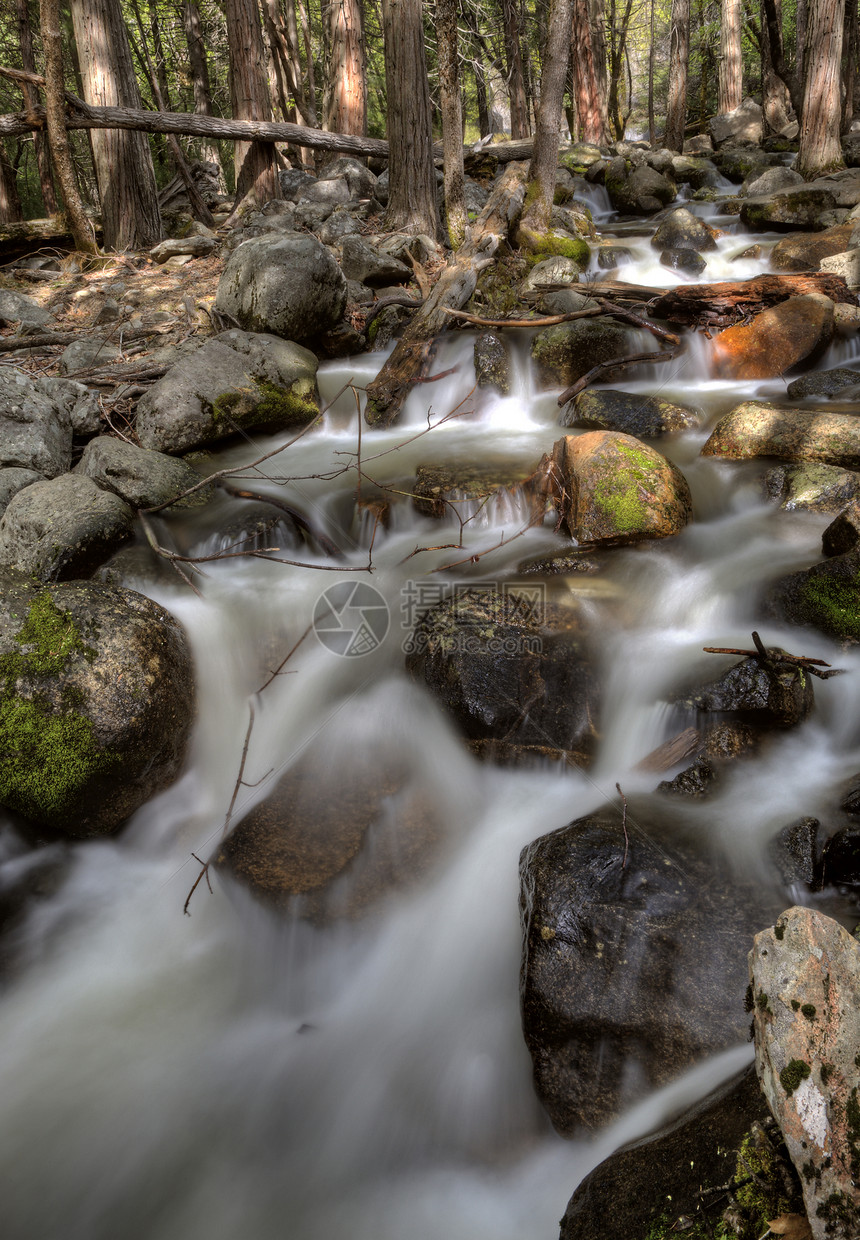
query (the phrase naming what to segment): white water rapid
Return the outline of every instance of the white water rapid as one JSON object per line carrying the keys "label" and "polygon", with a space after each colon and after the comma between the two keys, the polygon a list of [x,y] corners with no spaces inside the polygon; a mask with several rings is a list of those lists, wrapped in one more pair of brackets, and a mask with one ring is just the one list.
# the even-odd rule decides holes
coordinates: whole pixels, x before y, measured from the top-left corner
{"label": "white water rapid", "polygon": [[[715,418],[743,396],[783,394],[784,383],[729,385],[708,378],[705,340],[698,339],[677,359],[629,376],[627,390],[661,393],[705,410],[706,426],[656,445],[684,471],[694,496],[694,521],[674,540],[614,551],[600,573],[548,579],[555,598],[583,597],[601,634],[602,740],[592,771],[506,769],[473,760],[439,707],[405,675],[403,645],[418,614],[453,582],[510,580],[522,560],[569,546],[548,523],[489,551],[519,531],[523,515],[500,504],[463,528],[419,516],[405,497],[370,546],[371,522],[356,516],[358,413],[349,388],[334,403],[321,426],[251,471],[236,485],[285,498],[343,547],[350,572],[330,572],[333,561],[276,532],[284,557],[319,569],[236,557],[205,565],[199,599],[176,578],[145,572],[125,583],[157,598],[183,622],[193,645],[199,689],[198,717],[188,769],[179,781],[140,810],[116,838],[74,845],[57,892],[34,902],[13,935],[14,963],[0,989],[0,1235],[12,1240],[553,1240],[569,1197],[584,1174],[614,1148],[700,1097],[751,1059],[749,1045],[733,1049],[632,1108],[613,1127],[569,1142],[554,1134],[535,1100],[519,1016],[518,856],[526,843],[614,799],[617,780],[627,792],[648,792],[657,780],[633,769],[672,729],[666,695],[693,669],[703,670],[702,646],[747,646],[754,627],[771,643],[845,667],[848,674],[817,684],[813,719],[780,739],[760,761],[739,766],[713,800],[689,804],[689,817],[725,850],[725,864],[768,881],[763,849],[771,836],[800,812],[813,814],[836,780],[860,768],[860,655],[840,652],[822,637],[765,623],[756,606],[763,583],[819,560],[824,516],[781,512],[761,499],[759,468],[698,457]],[[383,640],[361,657],[334,654],[311,632],[259,700],[236,820],[309,748],[325,753],[334,782],[346,756],[372,765],[389,754],[402,760],[415,787],[433,799],[443,828],[433,857],[411,884],[382,896],[365,916],[319,925],[271,914],[214,879],[214,895],[201,882],[182,915],[191,885],[218,843],[242,755],[250,695],[307,630],[322,592],[342,581],[367,582],[384,597],[390,622]],[[380,484],[408,493],[418,464],[438,461],[535,463],[560,435],[556,392],[535,392],[525,331],[516,339],[513,393],[500,400],[475,391],[471,334],[451,333],[433,367],[452,374],[414,390],[404,418],[391,430],[361,434],[364,498]],[[164,540],[197,555],[225,546],[241,503],[223,497],[182,523],[158,525]],[[768,240],[729,232],[700,279],[741,278],[766,268]],[[645,238],[624,237],[633,258],[612,277],[667,287],[680,279],[655,262]],[[375,354],[324,366],[319,379],[325,401],[349,383],[360,389],[383,361]],[[248,464],[290,437],[236,443],[216,453],[212,469]],[[0,832],[0,878],[30,863],[7,825]],[[763,243],[762,258],[732,261],[755,240]],[[433,572],[486,550],[480,561]]]}

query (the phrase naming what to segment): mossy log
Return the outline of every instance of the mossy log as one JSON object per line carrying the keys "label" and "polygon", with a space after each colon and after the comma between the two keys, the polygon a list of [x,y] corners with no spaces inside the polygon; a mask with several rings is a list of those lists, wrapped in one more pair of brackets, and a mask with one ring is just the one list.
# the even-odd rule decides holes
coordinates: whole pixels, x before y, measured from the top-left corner
{"label": "mossy log", "polygon": [[368,397],[365,418],[370,426],[387,428],[397,419],[411,387],[426,377],[436,348],[436,338],[448,328],[450,320],[447,310],[462,308],[474,291],[478,275],[507,236],[521,209],[525,193],[526,165],[512,162],[506,170],[471,229],[471,235],[447,265],[421,309],[414,317],[378,376],[367,388]]}

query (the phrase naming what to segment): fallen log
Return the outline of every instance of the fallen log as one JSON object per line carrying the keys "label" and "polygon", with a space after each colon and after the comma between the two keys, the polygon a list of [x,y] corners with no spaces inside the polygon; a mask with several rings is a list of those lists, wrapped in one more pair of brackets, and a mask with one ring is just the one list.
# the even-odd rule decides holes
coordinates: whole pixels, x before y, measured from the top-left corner
{"label": "fallen log", "polygon": [[436,339],[447,329],[450,309],[460,309],[474,292],[478,274],[508,235],[511,225],[522,209],[526,183],[526,164],[512,163],[508,167],[472,228],[468,239],[443,270],[430,295],[412,320],[376,379],[368,385],[365,418],[369,426],[386,428],[396,421],[410,389],[427,375],[436,349]]}
{"label": "fallen log", "polygon": [[743,281],[696,285],[682,285],[661,294],[651,303],[650,310],[654,316],[682,326],[724,327],[788,299],[812,293],[822,293],[836,302],[857,305],[857,298],[848,288],[843,276],[823,272],[783,274],[765,274]]}

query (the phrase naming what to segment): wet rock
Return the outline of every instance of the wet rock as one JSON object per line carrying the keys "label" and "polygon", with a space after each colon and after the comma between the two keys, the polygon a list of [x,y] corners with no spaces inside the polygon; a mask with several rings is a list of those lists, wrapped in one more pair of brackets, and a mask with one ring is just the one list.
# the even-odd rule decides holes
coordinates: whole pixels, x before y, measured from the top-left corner
{"label": "wet rock", "polygon": [[369,244],[361,237],[350,236],[344,238],[342,250],[342,271],[347,278],[358,281],[372,287],[380,287],[390,284],[408,283],[413,277],[413,269],[400,259],[384,253]]}
{"label": "wet rock", "polygon": [[814,234],[804,233],[790,234],[778,242],[771,251],[771,265],[774,271],[817,271],[822,260],[850,249],[852,235],[856,224],[845,223]]}
{"label": "wet rock", "polygon": [[769,498],[780,502],[780,507],[786,511],[811,511],[837,513],[853,500],[860,499],[860,473],[814,462],[795,466],[779,466],[767,471],[764,480],[765,492]]}
{"label": "wet rock", "polygon": [[739,324],[722,331],[713,343],[712,352],[714,374],[721,378],[752,379],[776,377],[803,361],[819,356],[830,342],[833,334],[833,302],[819,293],[800,297],[790,298],[756,315],[749,324]]}
{"label": "wet rock", "polygon": [[545,387],[568,387],[597,364],[628,355],[633,351],[628,330],[609,319],[583,319],[546,328],[537,333],[532,343],[531,354],[537,366],[539,379]]}
{"label": "wet rock", "polygon": [[705,270],[707,264],[703,258],[692,250],[688,249],[668,249],[661,252],[660,257],[661,264],[669,269],[681,271],[691,275],[698,275]]}
{"label": "wet rock", "polygon": [[764,114],[761,105],[751,98],[745,98],[739,106],[731,111],[712,116],[709,121],[710,136],[715,147],[719,147],[728,142],[737,143],[746,142],[758,144],[762,141],[764,122]]}
{"label": "wet rock", "polygon": [[759,197],[748,197],[742,205],[740,214],[741,222],[751,230],[809,229],[815,231],[822,229],[820,219],[823,213],[835,209],[836,201],[830,191],[803,186],[791,188]]}
{"label": "wet rock", "polygon": [[803,177],[792,169],[784,166],[774,166],[755,176],[744,186],[745,192],[752,197],[759,197],[771,194],[805,184]]}
{"label": "wet rock", "polygon": [[739,758],[751,756],[759,750],[758,737],[748,725],[737,721],[724,721],[708,727],[695,752],[695,761],[672,779],[661,782],[658,786],[658,792],[670,795],[700,799],[710,795],[728,767]]}
{"label": "wet rock", "polygon": [[582,1181],[568,1204],[561,1225],[560,1240],[606,1240],[608,1218],[614,1235],[635,1238],[650,1234],[655,1226],[666,1236],[686,1233],[688,1221],[702,1217],[703,1203],[711,1200],[711,1192],[731,1181],[737,1150],[751,1124],[767,1122],[770,1115],[758,1084],[753,1064],[748,1069],[658,1131],[613,1153]]}
{"label": "wet rock", "polygon": [[520,562],[517,566],[517,574],[529,576],[529,575],[553,577],[574,574],[593,574],[601,569],[601,560],[586,550],[574,549],[563,553],[535,556]]}
{"label": "wet rock", "polygon": [[407,668],[416,680],[423,682],[470,740],[495,739],[518,745],[551,746],[577,755],[585,763],[593,752],[599,692],[591,667],[586,623],[580,610],[552,607],[527,591],[462,590],[427,611],[416,627],[407,656]]}
{"label": "wet rock", "polygon": [[412,882],[427,866],[441,833],[425,792],[405,767],[379,757],[373,762],[339,752],[337,763],[317,751],[302,759],[278,780],[274,790],[242,819],[216,852],[215,865],[269,907],[291,911],[318,922],[361,915],[386,891]]}
{"label": "wet rock", "polygon": [[854,824],[839,829],[828,839],[822,852],[821,867],[821,884],[849,886],[855,887],[860,886],[860,829]]}
{"label": "wet rock", "polygon": [[853,550],[860,541],[860,499],[853,499],[825,530],[822,536],[822,550],[825,556],[837,556]]}
{"label": "wet rock", "polygon": [[613,270],[622,264],[631,260],[633,254],[628,248],[618,245],[608,244],[599,246],[597,253],[597,265],[602,270]]}
{"label": "wet rock", "polygon": [[644,539],[669,537],[680,532],[691,515],[692,505],[688,484],[678,469],[659,453],[632,437],[615,432],[595,431],[584,435],[564,437],[553,446],[551,484],[554,489],[554,500],[562,522],[572,537],[581,543],[624,544]]}
{"label": "wet rock", "polygon": [[853,470],[860,470],[860,416],[824,413],[811,410],[785,408],[758,401],[746,401],[737,406],[721,419],[702,450],[702,455],[738,459],[771,456],[790,461],[816,461]]}
{"label": "wet rock", "polygon": [[558,284],[576,283],[583,269],[581,264],[563,256],[557,255],[537,263],[531,270],[521,286],[523,292],[538,289],[543,289]]}
{"label": "wet rock", "polygon": [[813,627],[833,639],[849,644],[860,642],[860,552],[856,550],[833,557],[802,571],[781,578],[769,591],[766,598],[766,605],[770,614],[787,623]]}
{"label": "wet rock", "polygon": [[438,519],[450,518],[454,513],[464,520],[488,512],[494,516],[499,508],[521,508],[524,523],[532,515],[539,517],[545,510],[547,501],[544,474],[507,463],[501,465],[433,464],[429,463],[418,467],[412,490],[414,507],[424,515]]}
{"label": "wet rock", "polygon": [[787,395],[792,399],[801,399],[815,396],[836,397],[844,388],[856,388],[860,382],[860,371],[843,367],[828,370],[811,372],[789,383],[787,387]]}
{"label": "wet rock", "polygon": [[756,935],[748,966],[753,993],[756,1065],[763,1092],[778,1123],[801,1182],[808,1219],[814,1240],[853,1240],[860,1232],[860,1189],[856,1186],[860,1161],[859,1071],[856,1060],[860,1036],[860,944],[837,922],[813,910],[795,907],[784,912],[773,927]]}
{"label": "wet rock", "polygon": [[811,888],[818,885],[817,843],[820,824],[817,819],[810,817],[803,817],[798,820],[785,826],[770,843],[769,852],[775,863],[783,882],[787,885],[800,882]]}
{"label": "wet rock", "polygon": [[793,727],[809,716],[815,703],[811,677],[800,666],[780,660],[779,655],[785,653],[778,648],[769,648],[767,660],[756,657],[745,658],[711,683],[679,699],[685,708],[708,712],[729,712],[740,715],[758,727]]}
{"label": "wet rock", "polygon": [[717,248],[716,231],[685,208],[678,208],[670,213],[660,224],[651,238],[651,246],[658,250],[687,250],[699,252],[715,251]]}
{"label": "wet rock", "polygon": [[618,431],[639,438],[655,438],[700,426],[701,414],[689,408],[676,405],[660,398],[613,390],[585,389],[563,407],[559,420],[560,425],[567,427]]}
{"label": "wet rock", "polygon": [[0,802],[34,822],[80,838],[113,832],[134,810],[174,780],[182,764],[194,712],[193,668],[185,636],[176,621],[156,603],[131,591],[76,581],[42,587],[25,575],[3,570],[0,606]]}
{"label": "wet rock", "polygon": [[0,565],[16,569],[44,581],[65,581],[78,577],[86,577],[132,534],[133,511],[118,496],[100,489],[91,479],[68,473],[48,481],[32,483],[12,497],[0,521]]}
{"label": "wet rock", "polygon": [[141,446],[157,451],[182,452],[235,434],[238,429],[275,429],[307,423],[319,414],[319,403],[316,385],[317,357],[307,349],[275,336],[233,330],[221,333],[181,359],[142,396],[138,404],[136,427]]}
{"label": "wet rock", "polygon": [[[187,464],[165,454],[141,448],[133,444],[113,437],[99,436],[89,442],[74,472],[90,478],[104,490],[111,491],[135,508],[158,506],[173,500],[201,482],[200,475]],[[173,508],[190,508],[202,506],[212,497],[213,487],[207,486],[180,500]]]}
{"label": "wet rock", "polygon": [[625,842],[620,809],[584,817],[531,843],[521,853],[520,870],[524,955],[520,979],[524,1035],[531,1054],[537,1091],[556,1128],[564,1134],[606,1123],[636,1096],[673,1078],[699,1059],[745,1039],[749,1023],[743,1005],[748,944],[762,918],[762,895],[724,877],[702,853],[668,841],[663,830],[636,805],[631,809],[638,828]]}
{"label": "wet rock", "polygon": [[614,208],[621,213],[652,215],[673,201],[675,197],[675,185],[668,178],[643,163],[637,166],[629,159],[619,156],[609,161],[606,167],[604,183]]}
{"label": "wet rock", "polygon": [[474,360],[477,386],[482,389],[489,388],[502,395],[507,395],[510,390],[510,352],[506,338],[502,333],[483,332],[476,339],[474,349]]}
{"label": "wet rock", "polygon": [[346,284],[344,276],[331,254],[316,238],[297,233],[291,236],[266,236],[249,240],[231,254],[220,277],[215,305],[217,311],[231,316],[246,331],[272,334],[301,343],[336,325],[343,316],[346,303]]}

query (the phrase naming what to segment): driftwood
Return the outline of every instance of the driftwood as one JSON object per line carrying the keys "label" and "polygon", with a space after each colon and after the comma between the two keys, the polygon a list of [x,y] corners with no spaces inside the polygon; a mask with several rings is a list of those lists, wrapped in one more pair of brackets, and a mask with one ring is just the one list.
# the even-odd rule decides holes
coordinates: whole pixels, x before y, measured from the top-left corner
{"label": "driftwood", "polygon": [[690,727],[661,745],[640,761],[634,769],[645,772],[663,773],[695,753],[701,742],[701,733],[694,727]]}
{"label": "driftwood", "polygon": [[[707,653],[739,655],[758,659],[762,662],[776,664],[787,664],[800,667],[811,674],[821,679],[827,679],[843,673],[844,669],[834,669],[826,661],[813,657],[792,655],[778,648],[766,648],[758,633],[754,630],[751,635],[755,646],[754,650],[735,648],[720,648],[706,647],[702,650]],[[821,668],[830,670],[822,671]]]}
{"label": "driftwood", "polygon": [[649,308],[654,316],[679,325],[723,328],[787,299],[811,293],[822,293],[836,302],[857,305],[857,298],[848,288],[843,277],[830,273],[764,274],[747,281],[681,286],[657,296]]}
{"label": "driftwood", "polygon": [[436,339],[448,326],[449,310],[461,308],[473,293],[479,273],[508,234],[511,224],[520,212],[525,194],[526,166],[513,162],[508,167],[472,228],[470,236],[442,272],[430,296],[412,320],[376,379],[368,385],[365,418],[370,426],[388,427],[397,419],[410,388],[427,375],[436,349]]}

